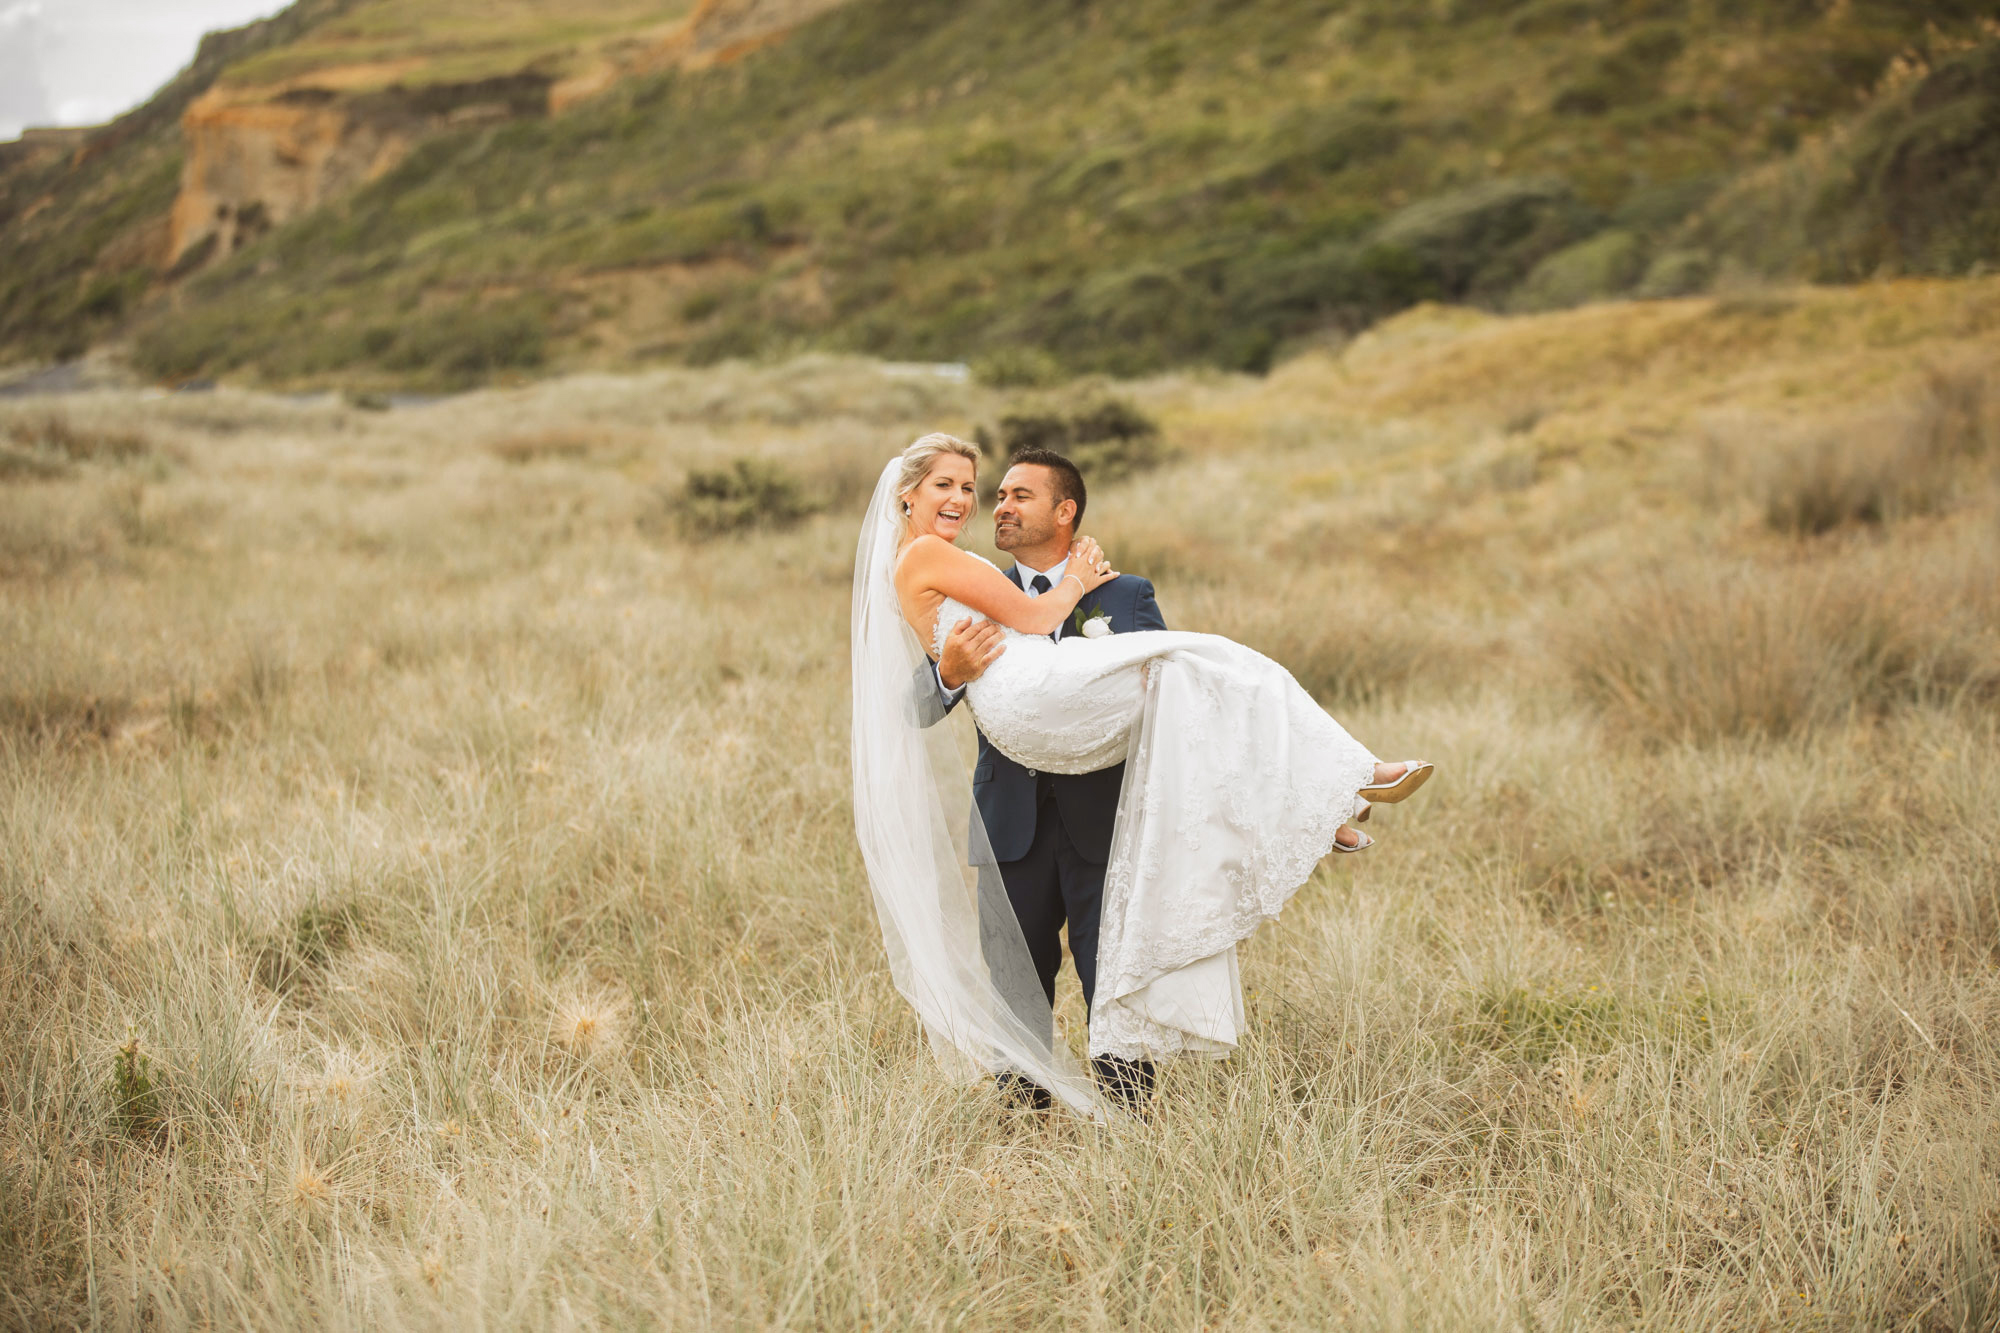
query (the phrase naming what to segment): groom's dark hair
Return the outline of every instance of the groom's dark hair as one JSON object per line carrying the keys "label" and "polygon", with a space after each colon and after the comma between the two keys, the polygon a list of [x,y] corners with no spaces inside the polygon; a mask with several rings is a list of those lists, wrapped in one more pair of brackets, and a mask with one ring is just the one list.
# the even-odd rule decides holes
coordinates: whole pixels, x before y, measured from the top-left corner
{"label": "groom's dark hair", "polygon": [[1081,472],[1071,460],[1050,449],[1030,446],[1013,453],[1008,460],[1008,467],[1024,464],[1046,468],[1053,476],[1057,505],[1064,500],[1074,501],[1076,507],[1072,528],[1081,524],[1087,501],[1087,491]]}

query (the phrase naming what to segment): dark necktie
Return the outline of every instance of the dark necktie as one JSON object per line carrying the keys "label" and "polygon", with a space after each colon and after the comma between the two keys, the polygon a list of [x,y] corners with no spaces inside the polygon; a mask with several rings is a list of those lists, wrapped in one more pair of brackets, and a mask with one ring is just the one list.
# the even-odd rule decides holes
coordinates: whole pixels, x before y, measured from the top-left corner
{"label": "dark necktie", "polygon": [[[1045,574],[1036,574],[1029,585],[1038,596],[1047,593],[1052,585]],[[1047,636],[1053,640],[1058,640],[1061,632],[1060,627],[1055,631]]]}

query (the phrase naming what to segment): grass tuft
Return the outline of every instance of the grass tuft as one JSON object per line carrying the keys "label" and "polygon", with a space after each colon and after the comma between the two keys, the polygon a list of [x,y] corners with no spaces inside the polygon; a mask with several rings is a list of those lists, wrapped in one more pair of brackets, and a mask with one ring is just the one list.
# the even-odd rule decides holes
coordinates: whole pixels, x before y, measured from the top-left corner
{"label": "grass tuft", "polygon": [[253,955],[252,972],[259,984],[272,991],[287,992],[321,974],[338,953],[353,947],[361,915],[351,903],[335,906],[313,903],[300,910],[283,930],[262,942]]}

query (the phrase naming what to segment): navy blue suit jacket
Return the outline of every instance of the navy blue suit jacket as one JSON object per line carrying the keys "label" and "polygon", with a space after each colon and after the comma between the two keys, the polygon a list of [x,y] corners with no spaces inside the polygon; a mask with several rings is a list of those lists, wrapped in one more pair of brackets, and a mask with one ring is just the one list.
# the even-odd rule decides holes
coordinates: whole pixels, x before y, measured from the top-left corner
{"label": "navy blue suit jacket", "polygon": [[[983,823],[995,860],[1005,863],[1027,855],[1036,834],[1039,775],[996,750],[981,733],[973,779],[974,811]],[[1122,764],[1083,775],[1050,775],[1053,796],[1071,842],[1083,857],[1100,864],[1107,860],[1125,768]],[[1150,580],[1123,574],[1085,596],[1079,604],[1086,618],[1102,611],[1116,633],[1167,629]],[[929,676],[935,692],[934,718],[941,718],[955,702],[945,703],[933,663]],[[1074,614],[1058,634],[1062,639],[1076,633]],[[1007,576],[1020,586],[1019,566],[1008,568]]]}

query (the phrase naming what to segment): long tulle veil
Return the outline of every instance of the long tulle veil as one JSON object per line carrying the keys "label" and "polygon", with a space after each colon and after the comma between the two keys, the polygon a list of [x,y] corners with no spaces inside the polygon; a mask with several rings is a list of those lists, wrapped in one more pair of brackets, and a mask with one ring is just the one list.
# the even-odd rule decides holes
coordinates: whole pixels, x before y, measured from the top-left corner
{"label": "long tulle veil", "polygon": [[901,460],[890,460],[875,488],[858,542],[852,609],[852,752],[855,823],[895,985],[916,1010],[947,1073],[969,1081],[985,1071],[1025,1076],[1077,1111],[1103,1119],[1104,1103],[1070,1051],[1052,1036],[1047,1001],[972,805],[969,771],[953,729],[969,726],[963,715],[941,721],[925,654],[900,609],[893,582],[905,522],[894,486]]}

